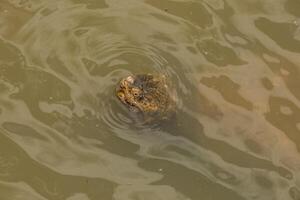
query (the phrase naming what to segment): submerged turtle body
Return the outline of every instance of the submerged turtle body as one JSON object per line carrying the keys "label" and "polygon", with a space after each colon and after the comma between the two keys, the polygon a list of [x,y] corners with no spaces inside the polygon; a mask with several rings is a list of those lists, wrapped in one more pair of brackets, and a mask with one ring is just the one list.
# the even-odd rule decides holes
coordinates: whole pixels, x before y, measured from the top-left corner
{"label": "submerged turtle body", "polygon": [[170,118],[174,114],[175,108],[175,102],[174,93],[170,87],[170,85],[167,81],[165,75],[140,74],[142,75],[132,75],[125,78],[121,80],[117,88],[116,93],[119,100],[128,107],[130,111],[137,113],[141,113],[147,122],[152,121],[166,120]]}

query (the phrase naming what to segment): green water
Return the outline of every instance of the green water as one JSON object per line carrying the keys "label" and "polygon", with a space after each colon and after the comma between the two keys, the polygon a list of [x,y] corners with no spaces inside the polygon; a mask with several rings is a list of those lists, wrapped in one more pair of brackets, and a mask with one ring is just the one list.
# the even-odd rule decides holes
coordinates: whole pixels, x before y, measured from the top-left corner
{"label": "green water", "polygon": [[[300,1],[295,0],[97,0],[0,0],[0,200],[212,200],[300,200]],[[162,73],[168,76],[176,90],[178,101],[176,118],[170,123],[156,127],[138,126],[126,109],[119,103],[114,95],[115,86],[122,77],[139,73]]]}

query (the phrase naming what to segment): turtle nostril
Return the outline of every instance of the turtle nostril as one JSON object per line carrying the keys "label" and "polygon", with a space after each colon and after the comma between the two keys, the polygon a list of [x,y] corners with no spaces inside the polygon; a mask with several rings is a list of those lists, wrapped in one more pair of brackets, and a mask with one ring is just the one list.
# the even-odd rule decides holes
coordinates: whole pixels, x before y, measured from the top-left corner
{"label": "turtle nostril", "polygon": [[133,94],[136,98],[138,95],[137,93],[133,93]]}

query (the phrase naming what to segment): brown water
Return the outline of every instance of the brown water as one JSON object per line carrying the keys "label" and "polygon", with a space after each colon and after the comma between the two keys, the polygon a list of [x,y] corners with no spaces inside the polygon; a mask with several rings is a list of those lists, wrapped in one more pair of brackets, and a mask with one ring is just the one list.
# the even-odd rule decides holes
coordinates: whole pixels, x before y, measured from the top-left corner
{"label": "brown water", "polygon": [[[300,0],[98,0],[0,0],[0,200],[171,200],[300,200]],[[173,122],[154,128],[136,125],[129,114],[114,97],[114,87],[121,77],[139,73],[164,73],[172,80],[178,94],[178,110],[176,118]]]}

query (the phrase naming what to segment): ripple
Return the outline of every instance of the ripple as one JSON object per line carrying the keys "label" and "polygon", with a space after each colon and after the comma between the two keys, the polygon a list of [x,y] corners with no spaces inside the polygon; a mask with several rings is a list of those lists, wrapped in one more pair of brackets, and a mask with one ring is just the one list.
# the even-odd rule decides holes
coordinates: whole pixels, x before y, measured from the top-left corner
{"label": "ripple", "polygon": [[[86,91],[83,90],[83,86],[93,88],[97,87],[97,90],[88,89],[89,93],[96,98],[98,92],[103,93],[108,88],[112,89],[121,78],[130,74],[147,73],[154,73],[165,74],[171,81],[179,94],[187,94],[189,90],[185,82],[189,82],[189,77],[185,76],[187,68],[182,68],[183,65],[189,66],[183,62],[189,58],[177,57],[178,49],[169,50],[174,46],[174,36],[170,36],[169,31],[164,31],[153,25],[153,22],[157,20],[154,16],[152,20],[145,21],[143,18],[138,18],[135,16],[126,16],[122,13],[108,12],[104,11],[102,15],[95,11],[87,11],[84,7],[78,6],[71,6],[63,10],[57,9],[53,9],[45,16],[41,17],[42,13],[38,13],[32,20],[33,24],[28,24],[18,35],[18,42],[25,46],[26,51],[25,53],[29,63],[42,67],[46,67],[47,71],[64,80],[68,79],[73,82],[66,82],[72,89],[74,94],[79,93],[73,98],[78,107],[82,106],[77,99],[80,96],[86,95]],[[130,31],[131,26],[140,27],[142,33]],[[112,108],[109,104],[103,109]],[[184,100],[179,99],[179,106]],[[157,35],[164,35],[164,37],[157,37]],[[49,26],[40,26],[45,23]],[[152,8],[148,12],[154,12]],[[54,66],[59,64],[60,68]],[[114,11],[114,7],[109,9]],[[41,50],[41,46],[46,47]],[[177,26],[173,25],[173,29]]]}

